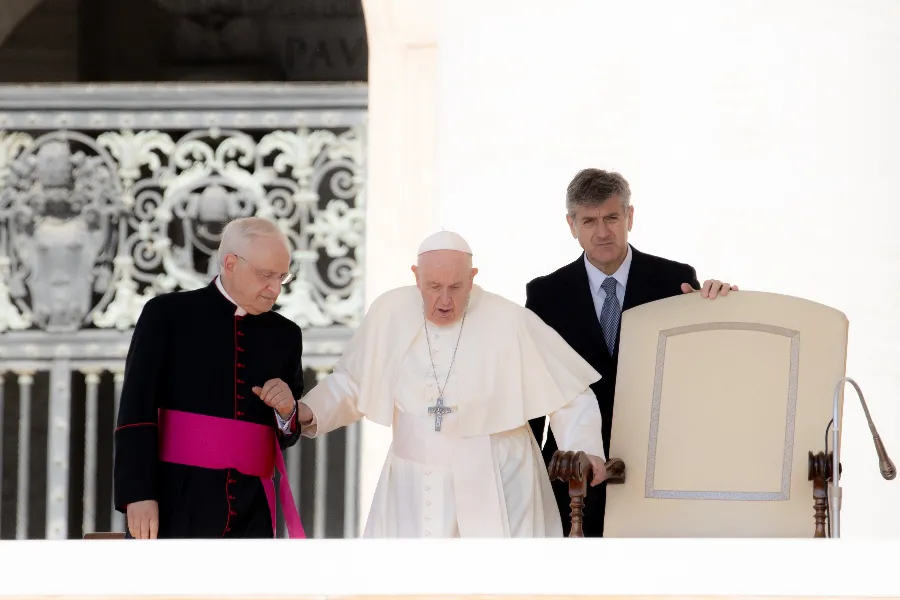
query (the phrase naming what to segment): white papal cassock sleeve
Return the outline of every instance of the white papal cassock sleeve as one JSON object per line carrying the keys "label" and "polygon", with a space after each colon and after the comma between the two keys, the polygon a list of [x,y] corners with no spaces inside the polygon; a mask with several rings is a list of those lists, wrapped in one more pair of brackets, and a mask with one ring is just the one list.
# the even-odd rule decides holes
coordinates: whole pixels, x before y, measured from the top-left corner
{"label": "white papal cassock sleeve", "polygon": [[301,426],[301,434],[306,437],[313,438],[317,436],[351,424],[362,419],[365,415],[356,409],[359,390],[359,386],[347,372],[338,368],[318,383],[301,401],[310,408],[314,415],[311,423]]}
{"label": "white papal cassock sleeve", "polygon": [[568,404],[549,415],[550,426],[552,430],[559,449],[565,451],[581,451],[598,457],[605,461],[606,457],[604,453],[602,439],[602,418],[597,400],[589,387]]}

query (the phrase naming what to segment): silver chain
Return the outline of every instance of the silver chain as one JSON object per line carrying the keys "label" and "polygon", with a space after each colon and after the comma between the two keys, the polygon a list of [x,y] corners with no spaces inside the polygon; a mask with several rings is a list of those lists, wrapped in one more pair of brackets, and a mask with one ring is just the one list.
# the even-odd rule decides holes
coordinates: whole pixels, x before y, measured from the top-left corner
{"label": "silver chain", "polygon": [[467,313],[467,308],[464,313],[460,327],[460,330],[447,375],[443,388],[441,387],[436,373],[436,369],[430,344],[430,339],[428,334],[427,317],[424,320],[425,325],[426,341],[428,345],[429,355],[432,365],[436,385],[438,385],[438,398],[443,398],[443,392],[449,381],[450,374],[454,363]]}

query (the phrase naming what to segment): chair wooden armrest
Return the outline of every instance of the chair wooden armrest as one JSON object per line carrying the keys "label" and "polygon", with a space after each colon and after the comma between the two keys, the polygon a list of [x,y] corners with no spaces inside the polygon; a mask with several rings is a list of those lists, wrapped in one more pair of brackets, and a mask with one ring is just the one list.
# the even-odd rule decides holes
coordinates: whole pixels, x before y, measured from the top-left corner
{"label": "chair wooden armrest", "polygon": [[85,533],[82,539],[89,540],[112,539],[125,539],[125,532],[95,532],[93,533]]}
{"label": "chair wooden armrest", "polygon": [[[583,537],[584,500],[593,476],[591,463],[584,452],[556,451],[551,460],[548,471],[551,480],[568,481],[571,512],[571,528],[569,537]],[[611,458],[605,463],[607,474],[606,483],[611,485],[625,483],[626,469],[624,461],[618,458]]]}

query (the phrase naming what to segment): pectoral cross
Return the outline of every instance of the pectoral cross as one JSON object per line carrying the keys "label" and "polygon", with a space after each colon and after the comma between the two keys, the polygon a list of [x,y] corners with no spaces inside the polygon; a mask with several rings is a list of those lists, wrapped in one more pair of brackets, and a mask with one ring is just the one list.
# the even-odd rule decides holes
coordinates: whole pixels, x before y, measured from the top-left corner
{"label": "pectoral cross", "polygon": [[436,402],[435,406],[428,407],[428,414],[435,414],[435,425],[434,430],[438,432],[441,431],[441,426],[443,415],[451,413],[452,409],[443,405],[443,398],[439,397]]}

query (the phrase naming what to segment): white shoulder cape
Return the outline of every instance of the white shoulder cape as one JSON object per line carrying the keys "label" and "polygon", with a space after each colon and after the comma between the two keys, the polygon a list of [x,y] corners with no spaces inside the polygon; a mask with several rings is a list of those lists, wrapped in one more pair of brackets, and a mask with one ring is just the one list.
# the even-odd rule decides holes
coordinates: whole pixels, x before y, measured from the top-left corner
{"label": "white shoulder cape", "polygon": [[[502,297],[473,286],[454,366],[460,384],[458,402],[460,434],[466,437],[495,434],[522,426],[530,419],[549,414],[568,404],[600,378],[599,374],[566,343],[557,333],[532,312]],[[334,369],[346,371],[360,386],[357,409],[371,421],[387,426],[392,425],[395,393],[402,362],[424,323],[421,294],[414,285],[391,290],[375,300]]]}

